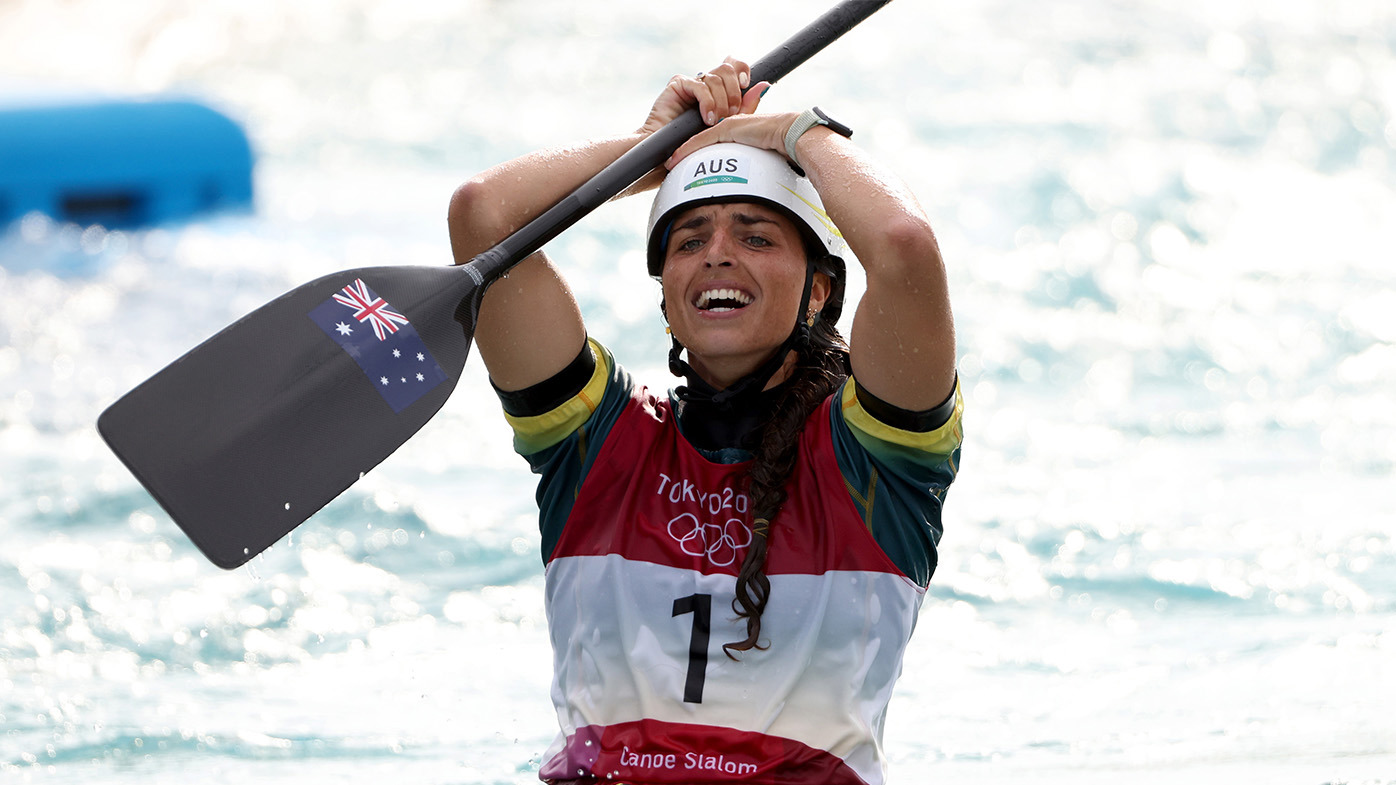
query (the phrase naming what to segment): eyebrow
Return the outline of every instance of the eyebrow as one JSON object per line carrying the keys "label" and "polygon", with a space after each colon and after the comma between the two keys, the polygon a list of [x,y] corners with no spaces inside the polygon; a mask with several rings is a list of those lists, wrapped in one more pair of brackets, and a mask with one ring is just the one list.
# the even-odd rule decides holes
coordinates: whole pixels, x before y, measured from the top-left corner
{"label": "eyebrow", "polygon": [[674,225],[672,231],[680,231],[700,228],[706,224],[711,223],[711,219],[705,215],[695,215],[680,224]]}
{"label": "eyebrow", "polygon": [[[751,214],[738,212],[733,214],[733,219],[738,223],[745,226],[750,226],[765,223],[775,224],[777,222],[772,218],[758,214]],[[697,229],[712,222],[708,215],[700,214],[693,216],[687,220],[673,227],[674,231]]]}
{"label": "eyebrow", "polygon": [[739,223],[745,225],[754,225],[764,223],[769,223],[774,224],[777,222],[772,218],[758,214],[734,213],[734,219]]}

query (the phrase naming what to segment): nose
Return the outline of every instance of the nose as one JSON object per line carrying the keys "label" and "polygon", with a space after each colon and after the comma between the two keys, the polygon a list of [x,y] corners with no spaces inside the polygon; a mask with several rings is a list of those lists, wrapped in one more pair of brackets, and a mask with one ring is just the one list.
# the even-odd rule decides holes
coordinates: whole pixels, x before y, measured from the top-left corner
{"label": "nose", "polygon": [[731,244],[736,240],[728,232],[722,229],[717,229],[710,238],[705,248],[706,254],[704,260],[704,265],[709,268],[716,267],[730,267],[734,265]]}

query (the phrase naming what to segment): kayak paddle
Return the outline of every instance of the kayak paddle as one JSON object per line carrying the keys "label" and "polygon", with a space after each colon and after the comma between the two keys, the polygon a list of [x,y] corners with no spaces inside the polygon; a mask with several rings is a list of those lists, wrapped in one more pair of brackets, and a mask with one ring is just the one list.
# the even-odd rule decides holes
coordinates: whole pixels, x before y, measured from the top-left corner
{"label": "kayak paddle", "polygon": [[[687,139],[706,127],[694,108],[645,139],[566,198],[492,248],[459,267],[381,266],[339,272],[311,281],[262,306],[193,349],[112,404],[98,419],[98,429],[112,450],[210,560],[226,570],[238,567],[282,538],[396,450],[436,414],[455,387],[468,356],[483,292],[498,276],[659,165]],[[777,81],[891,0],[844,0],[752,66],[751,83]]]}

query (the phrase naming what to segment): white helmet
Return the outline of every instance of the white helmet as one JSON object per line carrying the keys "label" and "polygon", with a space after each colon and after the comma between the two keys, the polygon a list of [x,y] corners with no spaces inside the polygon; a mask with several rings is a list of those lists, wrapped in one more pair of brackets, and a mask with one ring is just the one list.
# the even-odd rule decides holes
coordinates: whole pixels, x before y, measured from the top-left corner
{"label": "white helmet", "polygon": [[831,276],[838,296],[826,304],[826,315],[835,321],[842,304],[845,244],[841,234],[824,210],[820,198],[808,179],[796,173],[784,156],[772,151],[737,143],[719,143],[701,149],[683,159],[665,178],[654,201],[649,218],[647,243],[648,273],[657,280],[661,277],[671,224],[681,211],[705,204],[729,202],[749,202],[763,204],[784,213],[801,228],[817,268]]}

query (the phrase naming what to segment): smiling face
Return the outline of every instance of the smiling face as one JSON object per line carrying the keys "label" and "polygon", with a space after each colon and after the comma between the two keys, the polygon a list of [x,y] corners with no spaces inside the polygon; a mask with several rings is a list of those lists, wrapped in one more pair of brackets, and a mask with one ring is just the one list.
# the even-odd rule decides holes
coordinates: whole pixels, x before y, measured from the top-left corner
{"label": "smiling face", "polygon": [[[804,287],[807,259],[801,234],[794,223],[778,210],[752,203],[723,203],[699,206],[680,213],[672,223],[665,254],[662,281],[667,317],[674,335],[689,351],[689,362],[704,379],[717,388],[724,388],[757,369],[789,336],[795,324]],[[819,309],[828,293],[828,278],[817,273],[809,305]]]}

